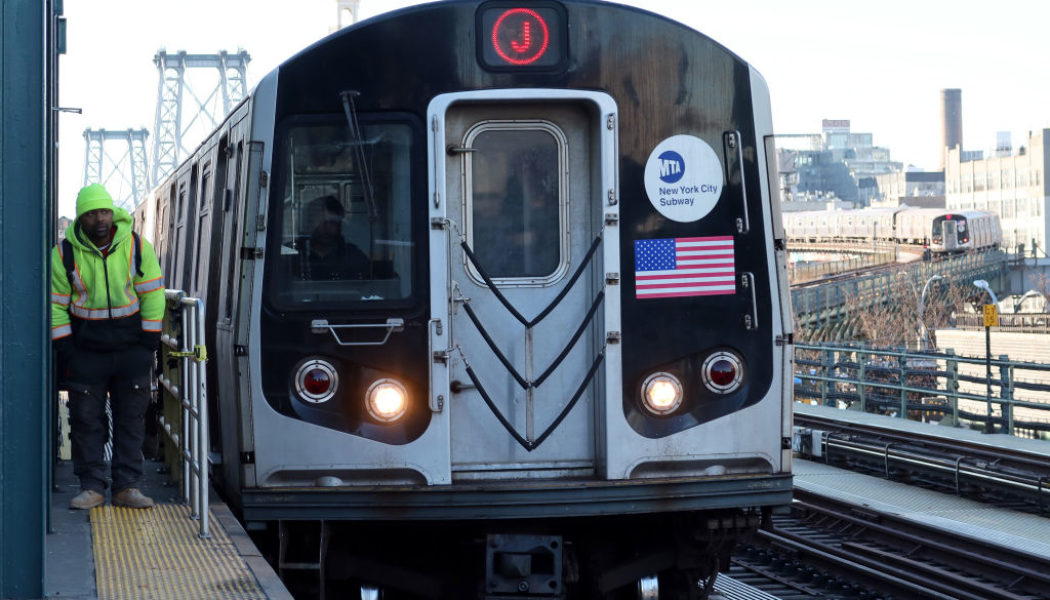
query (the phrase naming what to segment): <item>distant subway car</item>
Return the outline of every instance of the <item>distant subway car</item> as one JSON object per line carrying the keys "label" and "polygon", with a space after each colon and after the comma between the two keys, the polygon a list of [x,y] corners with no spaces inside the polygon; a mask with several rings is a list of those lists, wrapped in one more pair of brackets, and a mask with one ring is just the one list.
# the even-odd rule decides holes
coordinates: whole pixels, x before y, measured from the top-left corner
{"label": "distant subway car", "polygon": [[868,208],[852,210],[818,211],[802,211],[786,213],[783,218],[788,240],[796,242],[882,242],[927,245],[934,253],[949,253],[999,248],[1003,239],[998,215],[992,212],[971,210],[957,211],[938,209],[901,207],[897,208]]}
{"label": "distant subway car", "polygon": [[[791,317],[774,167],[769,98],[765,82],[752,67],[709,38],[681,24],[648,12],[599,1],[444,1],[405,9],[349,26],[306,49],[269,74],[140,209],[138,222],[157,244],[169,285],[205,299],[216,485],[285,577],[323,575],[328,590],[345,587],[391,598],[545,598],[694,597],[771,509],[791,502]],[[292,557],[305,546],[310,560]]]}

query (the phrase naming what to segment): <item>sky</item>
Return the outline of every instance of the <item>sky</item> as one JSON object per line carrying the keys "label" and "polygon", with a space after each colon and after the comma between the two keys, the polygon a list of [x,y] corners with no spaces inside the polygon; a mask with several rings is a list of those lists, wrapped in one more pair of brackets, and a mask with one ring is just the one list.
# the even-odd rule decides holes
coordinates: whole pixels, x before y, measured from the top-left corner
{"label": "sky", "polygon": [[[713,38],[753,65],[769,84],[775,133],[819,133],[822,119],[849,119],[854,132],[873,133],[875,145],[890,148],[892,160],[926,169],[938,169],[941,151],[940,89],[961,88],[964,149],[991,151],[998,131],[1010,131],[1015,149],[1023,143],[1029,132],[1050,126],[1050,4],[1047,0],[880,0],[863,3],[839,0],[620,0],[679,21]],[[84,129],[149,129],[151,151],[158,87],[158,71],[152,60],[159,49],[203,54],[244,49],[252,56],[247,68],[249,89],[284,60],[334,30],[338,17],[336,0],[64,0],[68,52],[60,58],[60,106],[81,109],[81,114],[61,112],[59,148],[59,215],[73,216],[76,192],[83,183],[86,148]],[[360,0],[360,19],[421,2],[410,0]]]}

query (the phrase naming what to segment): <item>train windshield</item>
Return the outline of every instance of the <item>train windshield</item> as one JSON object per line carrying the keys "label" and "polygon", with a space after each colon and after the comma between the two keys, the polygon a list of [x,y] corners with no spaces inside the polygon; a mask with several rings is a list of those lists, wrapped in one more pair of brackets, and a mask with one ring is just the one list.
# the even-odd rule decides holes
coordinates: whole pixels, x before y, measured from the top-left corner
{"label": "train windshield", "polygon": [[345,119],[327,123],[311,123],[287,128],[278,145],[274,170],[281,195],[272,217],[276,222],[271,232],[269,256],[279,256],[271,268],[268,289],[269,298],[278,309],[331,308],[406,299],[411,296],[414,248],[411,236],[410,173],[411,127],[401,123],[362,124],[360,136],[349,135]]}

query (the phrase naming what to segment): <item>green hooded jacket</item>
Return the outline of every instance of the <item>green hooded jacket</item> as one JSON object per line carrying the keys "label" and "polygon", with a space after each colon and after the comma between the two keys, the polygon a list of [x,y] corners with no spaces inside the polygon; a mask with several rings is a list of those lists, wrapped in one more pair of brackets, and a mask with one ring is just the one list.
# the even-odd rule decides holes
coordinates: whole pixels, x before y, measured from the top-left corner
{"label": "green hooded jacket", "polygon": [[136,344],[154,348],[159,341],[165,307],[164,281],[154,249],[146,239],[141,240],[141,277],[135,271],[135,246],[132,234],[133,220],[126,210],[116,207],[113,211],[114,236],[111,247],[105,258],[81,230],[78,217],[66,230],[66,238],[71,242],[76,266],[72,288],[62,258],[62,244],[57,244],[51,252],[51,291],[52,341],[72,336],[75,347],[101,351],[125,349]]}

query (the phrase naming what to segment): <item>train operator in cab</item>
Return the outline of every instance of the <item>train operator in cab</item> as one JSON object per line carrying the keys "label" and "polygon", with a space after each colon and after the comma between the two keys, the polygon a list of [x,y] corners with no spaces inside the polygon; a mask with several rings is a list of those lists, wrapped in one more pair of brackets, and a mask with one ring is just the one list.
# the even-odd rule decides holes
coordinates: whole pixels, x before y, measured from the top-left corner
{"label": "train operator in cab", "polygon": [[165,302],[164,282],[152,244],[132,232],[132,217],[123,208],[115,207],[111,196],[101,184],[92,184],[81,189],[77,197],[76,218],[66,231],[66,240],[56,245],[51,254],[51,303],[52,335],[60,376],[68,387],[72,456],[81,491],[69,502],[72,509],[89,509],[105,502],[107,475],[103,452],[107,437],[106,398],[110,396],[113,427],[111,475],[114,505],[141,508],[153,507],[153,501],[138,489],[143,473],[142,445],[145,432],[144,415],[150,400],[153,357],[160,339]]}
{"label": "train operator in cab", "polygon": [[345,209],[336,196],[328,195],[314,199],[307,207],[307,221],[311,234],[304,242],[302,254],[305,279],[320,280],[364,279],[369,277],[370,260],[357,246],[345,240],[342,231],[345,214]]}

